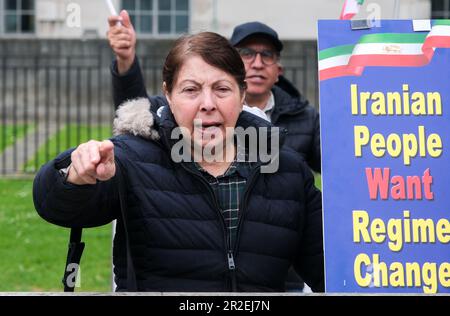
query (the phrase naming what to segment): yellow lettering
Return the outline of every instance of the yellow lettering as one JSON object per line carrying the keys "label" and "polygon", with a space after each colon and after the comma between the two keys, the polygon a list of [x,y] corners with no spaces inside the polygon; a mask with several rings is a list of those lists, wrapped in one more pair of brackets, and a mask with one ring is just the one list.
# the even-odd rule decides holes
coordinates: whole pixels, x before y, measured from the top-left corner
{"label": "yellow lettering", "polygon": [[436,235],[439,242],[444,243],[449,243],[450,241],[450,224],[449,220],[445,219],[441,219],[437,222],[436,227]]}
{"label": "yellow lettering", "polygon": [[426,110],[425,100],[425,96],[420,92],[414,92],[412,95],[411,99],[414,101],[411,105],[411,110],[412,114],[417,116],[420,115],[427,115]]}
{"label": "yellow lettering", "polygon": [[352,115],[358,115],[358,100],[357,89],[357,85],[355,84],[351,84],[351,111]]}
{"label": "yellow lettering", "polygon": [[425,242],[429,242],[434,243],[435,241],[435,233],[434,224],[432,220],[433,219],[416,219],[412,221],[413,235],[413,241],[414,243]]}
{"label": "yellow lettering", "polygon": [[354,126],[354,135],[355,139],[354,140],[355,152],[355,156],[357,157],[361,157],[362,155],[362,146],[364,146],[368,144],[369,140],[369,131],[367,127],[365,126]]}
{"label": "yellow lettering", "polygon": [[362,276],[362,271],[361,266],[364,264],[366,267],[370,265],[370,259],[368,255],[364,254],[358,254],[356,258],[355,257],[354,268],[354,276],[356,281],[359,286],[363,287],[367,287],[371,284],[372,276],[368,273],[366,271],[365,276]]}
{"label": "yellow lettering", "polygon": [[[431,93],[427,93],[428,115],[442,115],[442,106],[441,97],[440,93],[436,92],[429,92]],[[432,106],[435,105],[435,108]]]}
{"label": "yellow lettering", "polygon": [[385,151],[386,144],[385,146],[385,140],[383,135],[379,133],[377,133],[373,135],[371,139],[371,150],[374,156],[377,157],[382,157],[385,153],[386,149]]}
{"label": "yellow lettering", "polygon": [[370,98],[371,94],[370,92],[361,92],[360,95],[360,103],[361,115],[367,115],[367,102]]}
{"label": "yellow lettering", "polygon": [[439,281],[441,285],[448,288],[449,286],[450,288],[450,263],[446,262],[445,262],[441,264],[439,268]]}
{"label": "yellow lettering", "polygon": [[371,110],[374,116],[375,115],[386,115],[386,108],[385,97],[383,93],[379,92],[374,92],[372,95],[372,100],[374,100],[371,106]]}
{"label": "yellow lettering", "polygon": [[393,271],[390,275],[390,284],[394,287],[404,287],[405,285],[404,270],[403,265],[399,262],[393,262],[390,266],[390,271]]}
{"label": "yellow lettering", "polygon": [[403,135],[404,149],[404,153],[403,158],[404,156],[404,164],[409,166],[411,162],[411,158],[416,156],[418,151],[417,140],[416,136],[413,134],[405,134]]}
{"label": "yellow lettering", "polygon": [[377,218],[373,220],[371,226],[371,234],[373,241],[377,243],[381,243],[385,241],[386,235],[385,236],[386,230],[383,220]]}
{"label": "yellow lettering", "polygon": [[442,153],[442,141],[439,135],[434,133],[435,134],[430,134],[430,135],[427,140],[427,148],[429,153],[431,157],[435,158],[439,157]]}
{"label": "yellow lettering", "polygon": [[408,115],[410,114],[409,103],[409,86],[408,84],[404,84],[402,85],[403,91],[403,113],[404,115]]}
{"label": "yellow lettering", "polygon": [[[391,92],[387,93],[387,99],[388,115],[400,114],[402,113],[401,106],[401,98],[399,93],[397,92]],[[395,111],[394,109],[395,107]]]}
{"label": "yellow lettering", "polygon": [[362,236],[365,243],[366,242],[371,242],[370,236],[368,231],[369,217],[367,212],[363,210],[354,210],[353,213],[353,241],[356,242],[361,242],[360,236]]}
{"label": "yellow lettering", "polygon": [[369,106],[371,113],[375,116],[409,115],[411,114],[416,116],[437,115],[442,115],[442,102],[440,92],[428,92],[425,98],[425,94],[421,92],[416,92],[410,93],[408,84],[402,84],[402,93],[398,92],[386,92],[386,93],[378,91],[372,92],[358,92],[358,84],[350,84],[351,110],[352,115],[367,115],[367,110]]}
{"label": "yellow lettering", "polygon": [[387,266],[385,262],[380,262],[379,259],[379,255],[377,254],[373,254],[373,271],[374,275],[373,276],[374,286],[379,287],[381,286],[386,287],[389,285],[388,282],[388,271]]}
{"label": "yellow lettering", "polygon": [[387,140],[387,146],[386,146],[389,153],[392,157],[399,157],[401,153],[402,149],[401,140],[399,136],[397,134],[393,133],[391,134],[389,134]]}
{"label": "yellow lettering", "polygon": [[414,286],[419,287],[421,284],[420,271],[420,267],[418,263],[416,262],[407,262],[406,265],[406,276],[407,286],[412,287],[410,286]]}
{"label": "yellow lettering", "polygon": [[364,287],[372,286],[377,287],[422,287],[423,293],[437,293],[439,284],[446,288],[450,287],[450,265],[447,261],[440,264],[433,262],[426,262],[421,265],[417,262],[394,262],[388,263],[380,260],[380,255],[375,253],[370,258],[368,254],[361,253],[356,256],[354,263],[354,276],[356,281],[359,286]]}
{"label": "yellow lettering", "polygon": [[403,211],[404,223],[404,229],[405,241],[406,243],[410,243],[411,242],[411,238],[410,221],[410,212],[409,210],[405,210]]}
{"label": "yellow lettering", "polygon": [[437,272],[436,263],[433,263],[425,262],[422,268],[422,277],[424,285],[423,286],[423,291],[428,294],[437,292]]}
{"label": "yellow lettering", "polygon": [[402,220],[400,219],[390,219],[388,222],[387,232],[389,240],[388,245],[390,250],[396,252],[400,252],[403,247],[403,240],[402,235],[403,237],[402,228]]}
{"label": "yellow lettering", "polygon": [[418,127],[419,141],[419,152],[421,157],[425,157],[426,153],[425,148],[425,136],[424,125],[423,127],[422,125]]}

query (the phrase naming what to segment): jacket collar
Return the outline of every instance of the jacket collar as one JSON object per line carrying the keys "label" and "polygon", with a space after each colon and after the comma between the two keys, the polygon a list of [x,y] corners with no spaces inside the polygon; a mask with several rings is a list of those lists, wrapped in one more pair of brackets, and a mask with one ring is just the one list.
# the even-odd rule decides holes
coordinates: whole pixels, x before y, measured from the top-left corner
{"label": "jacket collar", "polygon": [[298,97],[291,95],[281,88],[275,85],[272,89],[272,92],[274,96],[275,102],[275,106],[272,113],[271,117],[273,124],[277,124],[276,123],[280,116],[285,115],[295,115],[305,110],[309,103],[300,93]]}

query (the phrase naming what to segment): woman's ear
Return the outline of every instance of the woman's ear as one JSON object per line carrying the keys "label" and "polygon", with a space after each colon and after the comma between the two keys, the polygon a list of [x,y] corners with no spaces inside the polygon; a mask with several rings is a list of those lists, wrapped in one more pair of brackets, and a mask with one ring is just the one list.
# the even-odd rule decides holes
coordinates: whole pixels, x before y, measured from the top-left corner
{"label": "woman's ear", "polygon": [[171,100],[169,91],[168,91],[166,82],[163,82],[163,84],[162,89],[165,96],[169,104],[170,107],[171,104]]}
{"label": "woman's ear", "polygon": [[241,110],[242,112],[243,106],[245,103],[246,92],[245,89],[242,93],[241,100]]}

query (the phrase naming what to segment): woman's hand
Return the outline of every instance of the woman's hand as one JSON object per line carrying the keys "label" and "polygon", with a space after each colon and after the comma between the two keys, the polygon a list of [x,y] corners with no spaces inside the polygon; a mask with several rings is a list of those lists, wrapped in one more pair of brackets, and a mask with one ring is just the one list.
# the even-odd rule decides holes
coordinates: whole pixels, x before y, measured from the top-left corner
{"label": "woman's hand", "polygon": [[71,155],[72,163],[68,173],[67,182],[79,185],[91,184],[95,184],[97,180],[104,181],[108,180],[114,176],[116,171],[114,156],[114,145],[110,140],[105,140],[101,142],[93,140],[79,145]]}
{"label": "woman's hand", "polygon": [[127,11],[122,10],[119,16],[112,16],[108,17],[109,28],[107,35],[110,45],[116,55],[119,75],[125,73],[131,66],[135,57],[136,34]]}

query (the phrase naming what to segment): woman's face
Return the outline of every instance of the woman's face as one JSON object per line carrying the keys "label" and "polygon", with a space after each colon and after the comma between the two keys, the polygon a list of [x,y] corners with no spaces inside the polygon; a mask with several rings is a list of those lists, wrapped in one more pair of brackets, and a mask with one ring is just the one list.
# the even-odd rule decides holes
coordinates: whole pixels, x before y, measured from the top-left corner
{"label": "woman's face", "polygon": [[236,125],[237,120],[242,109],[245,94],[241,92],[237,83],[233,76],[223,71],[208,64],[200,56],[192,56],[187,59],[179,71],[177,78],[170,93],[166,92],[166,96],[173,114],[178,125],[185,128],[183,135],[189,139],[194,141],[194,145],[203,147],[207,144],[219,148],[224,148],[226,144],[225,140],[233,138],[233,129]]}

